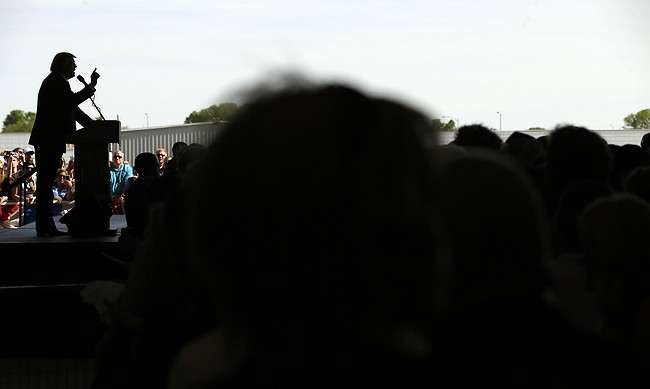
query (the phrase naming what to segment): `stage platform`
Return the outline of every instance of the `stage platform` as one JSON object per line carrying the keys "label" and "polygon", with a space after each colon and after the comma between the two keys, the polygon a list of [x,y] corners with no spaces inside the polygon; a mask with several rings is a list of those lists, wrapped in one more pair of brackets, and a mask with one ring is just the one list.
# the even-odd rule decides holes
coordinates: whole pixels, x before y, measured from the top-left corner
{"label": "stage platform", "polygon": [[[112,271],[115,267],[123,268],[124,264],[118,261],[128,260],[119,244],[120,232],[122,228],[126,227],[126,221],[124,215],[113,215],[110,219],[110,226],[117,231],[116,236],[106,236],[82,238],[69,236],[53,237],[37,237],[34,222],[15,229],[0,229],[0,287],[86,283],[95,279],[119,276]],[[58,229],[62,231],[67,231],[67,226],[58,222],[58,217],[54,219]],[[103,274],[104,269],[107,273]]]}
{"label": "stage platform", "polygon": [[[61,237],[56,237],[40,238],[36,237],[35,227],[35,223],[29,223],[16,229],[0,228],[0,245],[9,244],[24,244],[61,243],[84,242],[86,243],[90,240],[103,243],[110,242],[116,243],[122,228],[126,227],[126,220],[124,215],[112,215],[110,219],[111,229],[117,229],[118,234],[113,237],[81,238],[76,238],[67,236]],[[55,218],[55,223],[58,229],[62,231],[67,231],[66,225],[59,223],[60,215]]]}
{"label": "stage platform", "polygon": [[[121,229],[126,227],[125,216],[113,215],[110,220],[111,228],[117,230],[117,235],[88,238],[67,237],[36,237],[34,222],[16,229],[0,229],[0,332],[0,358],[68,358],[91,357],[102,333],[106,330],[106,325],[101,322],[94,307],[83,304],[80,292],[90,282],[96,280],[111,280],[122,282],[126,280],[132,247],[126,248],[120,238]],[[58,230],[67,231],[66,227],[56,219]]]}

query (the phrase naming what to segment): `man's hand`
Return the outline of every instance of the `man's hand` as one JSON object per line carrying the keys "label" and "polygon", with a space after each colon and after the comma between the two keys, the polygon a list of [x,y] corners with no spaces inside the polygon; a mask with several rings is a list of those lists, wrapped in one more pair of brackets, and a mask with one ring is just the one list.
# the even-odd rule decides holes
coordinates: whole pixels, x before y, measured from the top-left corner
{"label": "man's hand", "polygon": [[101,76],[97,73],[97,69],[95,68],[90,77],[91,79],[91,84],[89,84],[93,87],[95,87],[97,83],[97,79]]}

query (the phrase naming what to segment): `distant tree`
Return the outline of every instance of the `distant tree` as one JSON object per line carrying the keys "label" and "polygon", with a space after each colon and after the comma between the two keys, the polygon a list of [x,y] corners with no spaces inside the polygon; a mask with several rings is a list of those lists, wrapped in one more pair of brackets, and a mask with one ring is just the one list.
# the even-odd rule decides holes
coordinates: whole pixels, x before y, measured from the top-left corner
{"label": "distant tree", "polygon": [[431,129],[435,131],[442,131],[442,129],[444,126],[440,119],[432,119],[431,124]]}
{"label": "distant tree", "polygon": [[222,103],[218,105],[213,105],[199,111],[194,111],[187,117],[185,119],[184,123],[187,124],[191,123],[212,122],[221,120],[224,121],[230,121],[236,114],[240,108],[236,103],[226,102],[228,103]]}
{"label": "distant tree", "polygon": [[637,112],[636,114],[632,113],[628,115],[623,119],[625,124],[624,128],[641,129],[650,129],[650,108],[644,109]]}
{"label": "distant tree", "polygon": [[450,119],[447,123],[443,123],[440,119],[433,119],[431,125],[434,131],[438,131],[455,132],[456,130],[456,125],[454,121]]}
{"label": "distant tree", "polygon": [[4,119],[3,124],[2,131],[7,133],[12,132],[30,132],[33,126],[36,114],[33,112],[25,112],[21,110],[15,109],[10,112]]}
{"label": "distant tree", "polygon": [[548,130],[546,128],[538,127],[530,127],[532,128],[528,128],[527,131],[544,131]]}

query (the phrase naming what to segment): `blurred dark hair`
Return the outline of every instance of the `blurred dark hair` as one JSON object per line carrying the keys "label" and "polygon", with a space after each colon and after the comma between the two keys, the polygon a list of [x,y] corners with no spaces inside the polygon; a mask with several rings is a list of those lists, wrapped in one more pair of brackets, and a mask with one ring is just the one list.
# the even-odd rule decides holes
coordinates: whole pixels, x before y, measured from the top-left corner
{"label": "blurred dark hair", "polygon": [[[255,334],[256,341],[276,341],[270,338],[316,335],[315,326],[327,327],[329,333],[356,333],[362,328],[375,328],[379,333],[400,320],[415,322],[425,317],[433,305],[435,250],[432,213],[434,198],[430,160],[424,145],[430,121],[418,112],[395,102],[369,97],[346,86],[326,85],[320,87],[292,88],[265,95],[248,104],[206,151],[205,157],[190,169],[184,193],[193,196],[198,192],[210,194],[211,202],[187,201],[185,237],[193,273],[214,299],[224,326]],[[259,335],[272,331],[273,336]],[[182,161],[187,149],[179,155]]]}
{"label": "blurred dark hair", "polygon": [[478,124],[469,125],[460,127],[453,143],[460,146],[467,147],[480,147],[498,151],[501,147],[503,143],[502,139],[493,131],[482,125]]}
{"label": "blurred dark hair", "polygon": [[548,187],[552,196],[558,199],[566,188],[571,184],[581,179],[591,179],[609,182],[613,157],[609,145],[599,134],[583,127],[567,125],[558,127],[551,132],[546,154],[547,177]]}

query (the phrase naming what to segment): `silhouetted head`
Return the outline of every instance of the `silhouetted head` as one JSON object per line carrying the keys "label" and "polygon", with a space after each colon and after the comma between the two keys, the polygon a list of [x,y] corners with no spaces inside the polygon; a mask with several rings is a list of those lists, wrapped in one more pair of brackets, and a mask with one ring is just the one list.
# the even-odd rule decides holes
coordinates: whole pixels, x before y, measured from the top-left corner
{"label": "silhouetted head", "polygon": [[581,179],[591,179],[609,182],[612,165],[612,154],[606,141],[598,134],[583,127],[569,126],[562,126],[556,128],[550,135],[546,156],[547,166],[547,182],[549,191],[555,199],[559,199],[563,191],[572,183]]}
{"label": "silhouetted head", "polygon": [[650,147],[650,133],[645,133],[647,134],[644,134],[641,140],[640,145],[643,150],[648,150]]}
{"label": "silhouetted head", "polygon": [[172,155],[173,157],[177,157],[181,151],[182,150],[186,147],[188,146],[187,143],[180,141],[179,142],[175,142],[172,147]]}
{"label": "silhouetted head", "polygon": [[202,145],[195,143],[190,144],[185,147],[181,148],[177,157],[176,167],[179,173],[183,175],[187,173],[195,163],[199,161],[206,153],[206,147]]}
{"label": "silhouetted head", "polygon": [[553,221],[554,238],[556,241],[558,256],[565,253],[580,251],[580,235],[579,218],[585,208],[597,200],[611,196],[613,191],[607,182],[601,180],[585,179],[581,179],[570,184],[560,197]]}
{"label": "silhouetted head", "polygon": [[502,147],[502,152],[512,157],[519,162],[524,169],[537,169],[543,167],[545,163],[545,153],[543,145],[535,137],[521,132],[515,131],[508,138],[504,143]]}
{"label": "silhouetted head", "polygon": [[547,148],[549,139],[549,135],[543,135],[537,138],[537,139],[540,143],[544,149],[545,153]]}
{"label": "silhouetted head", "polygon": [[581,218],[582,241],[585,254],[585,262],[589,283],[593,288],[605,318],[605,331],[624,342],[631,342],[635,331],[640,329],[633,324],[639,318],[637,312],[642,305],[647,304],[650,297],[650,247],[647,243],[647,234],[650,229],[650,205],[635,196],[627,194],[618,194],[609,198],[597,201],[586,209]]}
{"label": "silhouetted head", "polygon": [[[225,328],[242,330],[259,342],[270,342],[293,337],[312,342],[338,344],[352,335],[355,342],[372,337],[398,322],[413,322],[427,316],[433,301],[433,272],[435,252],[432,211],[434,202],[430,164],[421,136],[428,132],[429,120],[418,112],[394,102],[368,97],[348,87],[334,85],[314,88],[287,89],[255,100],[225,128],[221,136],[208,149],[205,157],[189,170],[185,193],[206,193],[211,202],[188,201],[185,215],[186,239],[195,275],[214,299]],[[289,342],[281,347],[297,347]],[[188,149],[180,154],[181,162]]]}
{"label": "silhouetted head", "polygon": [[463,147],[480,147],[498,151],[501,147],[503,143],[502,139],[493,131],[483,125],[477,124],[459,127],[456,137],[456,139],[452,142]]}
{"label": "silhouetted head", "polygon": [[152,153],[147,152],[138,154],[134,162],[134,168],[137,172],[139,176],[144,177],[148,177],[153,176],[157,177],[159,174],[158,165],[158,161],[157,157]]}
{"label": "silhouetted head", "polygon": [[67,52],[60,52],[54,57],[49,70],[63,74],[68,79],[74,77],[76,67],[75,60],[76,57],[72,54]]}
{"label": "silhouetted head", "polygon": [[641,166],[632,171],[627,177],[624,182],[624,186],[623,188],[625,192],[633,194],[639,197],[644,200],[650,204],[650,166]]}
{"label": "silhouetted head", "polygon": [[519,301],[531,302],[540,301],[548,281],[542,265],[550,256],[549,237],[543,204],[537,189],[526,173],[512,160],[496,153],[485,151],[471,153],[463,157],[454,158],[442,173],[441,182],[445,219],[452,247],[452,259],[449,276],[449,309],[469,312],[478,307],[483,306],[512,304]]}
{"label": "silhouetted head", "polygon": [[621,191],[623,187],[623,184],[628,175],[635,169],[641,166],[646,166],[650,165],[650,157],[646,151],[640,146],[631,144],[626,144],[612,149],[613,158],[612,165],[611,184],[614,190]]}

